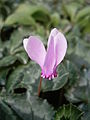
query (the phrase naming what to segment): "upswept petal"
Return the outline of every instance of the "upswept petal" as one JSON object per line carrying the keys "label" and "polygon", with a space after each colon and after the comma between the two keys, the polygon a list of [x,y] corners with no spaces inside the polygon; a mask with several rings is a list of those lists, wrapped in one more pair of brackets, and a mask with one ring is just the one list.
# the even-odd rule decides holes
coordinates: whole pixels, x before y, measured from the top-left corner
{"label": "upswept petal", "polygon": [[41,39],[40,41],[39,38],[35,36],[31,36],[27,39],[24,39],[23,43],[24,45],[24,47],[29,57],[33,60],[40,65],[41,69],[43,67],[46,54],[46,51],[44,46],[42,42],[41,43]]}
{"label": "upswept petal", "polygon": [[52,40],[52,36],[54,41],[54,37],[60,32],[55,28],[51,30],[48,41],[47,48],[49,46],[50,42]]}
{"label": "upswept petal", "polygon": [[55,56],[56,62],[56,66],[63,60],[66,53],[67,47],[67,43],[66,39],[62,33],[60,32],[55,36],[54,40],[55,44]]}
{"label": "upswept petal", "polygon": [[50,43],[48,47],[47,54],[46,55],[44,64],[43,68],[44,72],[43,70],[44,76],[45,74],[47,79],[53,72],[53,70],[55,63],[55,56],[54,43],[53,37],[51,36],[52,41],[51,39],[50,42]]}

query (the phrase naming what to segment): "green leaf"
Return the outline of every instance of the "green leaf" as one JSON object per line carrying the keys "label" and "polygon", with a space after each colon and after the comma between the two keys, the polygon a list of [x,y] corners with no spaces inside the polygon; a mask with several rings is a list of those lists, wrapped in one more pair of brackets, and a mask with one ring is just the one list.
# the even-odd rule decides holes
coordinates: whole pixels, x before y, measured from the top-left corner
{"label": "green leaf", "polygon": [[87,72],[84,73],[83,71],[79,79],[77,84],[72,86],[71,88],[67,89],[66,90],[65,96],[68,101],[75,103],[81,102],[86,103],[90,103],[90,97],[89,93],[90,89],[90,78],[89,73],[90,75],[89,71],[84,70]]}
{"label": "green leaf", "polygon": [[[48,10],[46,11],[46,9],[41,7],[42,6],[39,6],[36,12],[32,14],[32,16],[35,20],[36,21],[42,23],[43,23],[44,26],[44,24],[47,25],[48,24],[50,20],[49,11]],[[48,11],[48,14],[47,12]]]}
{"label": "green leaf", "polygon": [[9,55],[5,57],[0,60],[0,67],[7,67],[13,64],[13,62],[14,64],[16,60],[16,56]]}
{"label": "green leaf", "polygon": [[90,7],[88,6],[80,10],[76,16],[76,20],[80,27],[84,29],[82,30],[87,33],[87,32],[90,33],[90,23],[89,25],[90,17]]}
{"label": "green leaf", "polygon": [[[31,9],[31,7],[29,5],[21,4],[16,10],[16,11],[7,18],[5,22],[5,25],[11,25],[15,24],[26,25],[30,25],[35,26],[36,22],[35,24],[35,20],[30,16],[31,11],[30,13]],[[23,14],[24,13],[26,14]]]}
{"label": "green leaf", "polygon": [[23,4],[19,5],[19,6],[14,13],[7,18],[5,22],[5,25],[12,25],[16,23],[18,24],[25,25],[29,25],[36,26],[36,22],[34,21],[39,21],[47,24],[47,23],[49,20],[50,19],[48,10],[47,9],[47,8],[40,6],[36,6],[32,5],[32,6],[28,4]]}
{"label": "green leaf", "polygon": [[80,56],[84,58],[84,59],[90,63],[89,59],[90,47],[88,44],[89,43],[87,43],[83,41],[80,40],[77,42],[76,49],[75,53]]}
{"label": "green leaf", "polygon": [[90,120],[90,103],[88,104],[81,104],[80,107],[84,112],[84,114],[82,118],[82,120]]}
{"label": "green leaf", "polygon": [[67,15],[69,16],[72,22],[75,22],[75,16],[77,11],[80,6],[77,2],[72,2],[68,4],[63,4],[63,9],[62,7],[63,10],[66,14]]}
{"label": "green leaf", "polygon": [[90,63],[89,57],[90,47],[90,46],[86,40],[85,42],[85,38],[82,36],[81,38],[80,34],[81,35],[78,27],[77,27],[75,28],[74,28],[72,32],[69,34],[68,34],[67,38],[68,36],[67,40],[68,38],[68,44],[69,48],[67,52],[69,53],[67,54],[72,54],[70,53],[77,55],[81,57],[89,63]]}
{"label": "green leaf", "polygon": [[16,61],[17,60],[23,64],[26,64],[28,61],[28,57],[26,53],[24,52],[20,52],[22,53],[18,53],[15,55],[10,55],[6,56],[0,60],[0,68],[5,67],[9,67],[9,66],[14,64]]}
{"label": "green leaf", "polygon": [[0,101],[0,120],[23,120],[21,119],[12,111],[10,107],[1,100]]}
{"label": "green leaf", "polygon": [[52,25],[56,27],[57,26],[59,25],[60,19],[59,14],[57,13],[53,13],[51,16],[51,21]]}
{"label": "green leaf", "polygon": [[5,102],[11,107],[13,111],[15,111],[17,115],[21,118],[23,119],[21,120],[34,120],[32,119],[39,120],[44,120],[42,119],[47,120],[51,120],[54,114],[54,111],[52,107],[48,104],[46,100],[43,100],[35,96],[30,96],[29,92],[26,97],[26,95],[22,95],[10,97],[6,98]]}
{"label": "green leaf", "polygon": [[28,56],[27,56],[26,52],[20,52],[16,54],[17,59],[23,64],[27,64],[28,60]]}
{"label": "green leaf", "polygon": [[90,17],[90,7],[88,6],[80,10],[76,16],[76,19],[77,21],[84,20],[82,19],[89,15]]}
{"label": "green leaf", "polygon": [[87,86],[80,86],[82,87],[77,87],[73,93],[74,96],[78,99],[87,103],[88,101],[88,97],[90,96],[87,96]]}
{"label": "green leaf", "polygon": [[[89,111],[86,113],[85,114],[82,119],[83,120],[90,120],[90,111]],[[90,109],[90,108],[89,107],[89,109]]]}
{"label": "green leaf", "polygon": [[[80,110],[75,106],[71,104],[67,104],[69,105],[64,105],[58,109],[58,110],[55,115],[55,119],[54,120],[81,120],[82,112],[81,110]],[[64,118],[65,119],[63,119],[63,118]]]}
{"label": "green leaf", "polygon": [[32,83],[35,84],[35,80],[38,79],[39,75],[40,77],[40,67],[36,64],[32,62],[30,62],[30,63],[26,65],[22,65],[16,68],[8,78],[6,86],[7,92],[11,92],[12,91],[20,85],[26,88],[26,89],[30,88],[28,89],[32,89],[31,83],[32,85]]}
{"label": "green leaf", "polygon": [[66,86],[70,87],[78,82],[79,78],[78,70],[76,66],[74,66],[76,65],[71,62],[67,60],[67,61],[64,62],[64,65],[68,73],[69,73],[68,78],[68,85]]}
{"label": "green leaf", "polygon": [[4,23],[3,19],[2,18],[0,14],[0,29],[1,29]]}
{"label": "green leaf", "polygon": [[25,13],[23,16],[23,13],[15,13],[13,14],[6,19],[5,24],[6,25],[11,25],[15,24],[24,25],[30,25],[35,26],[35,22],[33,18],[31,16],[27,16]]}
{"label": "green leaf", "polygon": [[87,69],[88,67],[89,69],[90,65],[85,59],[82,58],[84,57],[79,57],[81,56],[74,54],[76,53],[73,53],[67,56],[68,61],[69,60],[75,64],[78,69],[81,69],[84,65]]}
{"label": "green leaf", "polygon": [[[23,48],[22,45],[24,37],[30,36],[28,35],[30,34],[32,30],[31,31],[29,27],[20,27],[14,31],[11,35],[10,40],[10,53],[13,54],[19,51],[24,50],[24,49],[21,48]],[[21,49],[21,50],[20,50],[20,49]]]}
{"label": "green leaf", "polygon": [[7,75],[9,71],[9,68],[5,68],[7,69],[1,69],[0,72],[0,86],[5,86],[6,80]]}
{"label": "green leaf", "polygon": [[87,89],[87,87],[85,86],[79,87],[81,86],[74,87],[73,85],[73,87],[67,90],[66,91],[65,96],[67,100],[73,103],[83,102],[86,103],[88,102]]}

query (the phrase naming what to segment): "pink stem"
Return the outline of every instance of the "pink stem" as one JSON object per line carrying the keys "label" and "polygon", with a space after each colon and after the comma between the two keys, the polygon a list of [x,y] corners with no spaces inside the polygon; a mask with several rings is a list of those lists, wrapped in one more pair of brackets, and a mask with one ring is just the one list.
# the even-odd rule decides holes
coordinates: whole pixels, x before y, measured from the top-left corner
{"label": "pink stem", "polygon": [[38,96],[40,96],[41,85],[42,81],[42,77],[40,77],[40,82],[38,88]]}

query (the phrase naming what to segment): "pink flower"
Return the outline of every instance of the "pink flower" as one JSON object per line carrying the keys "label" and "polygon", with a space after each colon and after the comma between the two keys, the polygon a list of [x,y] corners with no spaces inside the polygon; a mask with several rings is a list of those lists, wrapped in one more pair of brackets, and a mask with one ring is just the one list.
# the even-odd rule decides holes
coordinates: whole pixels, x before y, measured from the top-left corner
{"label": "pink flower", "polygon": [[46,78],[48,78],[50,80],[57,76],[56,67],[57,69],[58,64],[60,64],[62,60],[63,60],[66,53],[67,47],[67,43],[66,39],[62,33],[60,32],[55,28],[51,31],[48,41],[47,50],[45,50],[45,48],[43,44],[37,36],[30,36],[30,37],[23,40],[24,47],[28,55],[31,59],[32,60],[39,64],[41,68],[42,72],[41,73],[41,77]]}

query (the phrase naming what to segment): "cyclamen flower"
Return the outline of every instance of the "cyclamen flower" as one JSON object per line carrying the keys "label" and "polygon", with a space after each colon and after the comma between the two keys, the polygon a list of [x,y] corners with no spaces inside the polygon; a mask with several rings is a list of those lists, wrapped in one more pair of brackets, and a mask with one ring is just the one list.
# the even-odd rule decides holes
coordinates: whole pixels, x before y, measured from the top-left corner
{"label": "cyclamen flower", "polygon": [[55,77],[57,77],[57,71],[56,71],[58,64],[60,64],[62,60],[63,60],[66,53],[67,47],[67,43],[66,39],[62,33],[60,32],[55,28],[53,29],[52,29],[51,33],[50,33],[47,46],[47,50],[45,50],[45,48],[43,44],[40,39],[36,36],[30,36],[30,37],[23,40],[24,47],[28,55],[31,59],[32,60],[39,64],[41,68],[42,72],[41,70],[41,77],[46,78],[48,78],[50,80],[54,78]]}

